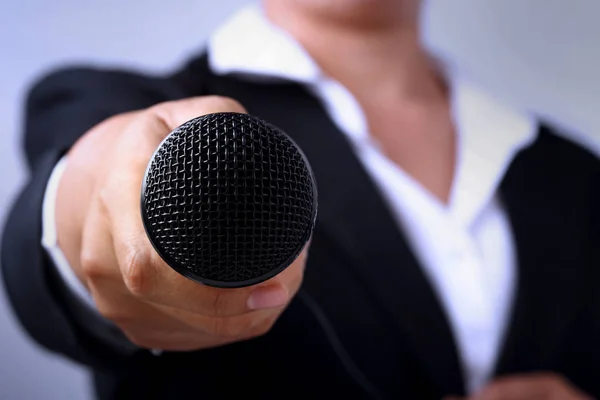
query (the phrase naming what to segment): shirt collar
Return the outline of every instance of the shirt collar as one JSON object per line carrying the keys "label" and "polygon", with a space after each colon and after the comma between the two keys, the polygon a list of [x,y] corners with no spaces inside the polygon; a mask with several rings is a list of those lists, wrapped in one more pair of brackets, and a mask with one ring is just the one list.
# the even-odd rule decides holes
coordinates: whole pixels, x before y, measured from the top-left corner
{"label": "shirt collar", "polygon": [[472,224],[477,216],[494,195],[507,170],[518,152],[533,143],[537,137],[538,124],[531,115],[513,109],[471,81],[455,76],[451,101],[454,120],[459,139],[457,167],[450,205],[454,216],[460,224]]}
{"label": "shirt collar", "polygon": [[255,3],[242,8],[214,32],[209,39],[208,46],[209,65],[216,74],[241,74],[258,78],[283,79],[306,84],[314,83],[322,77],[321,70],[308,54],[291,35],[268,21],[261,7]]}

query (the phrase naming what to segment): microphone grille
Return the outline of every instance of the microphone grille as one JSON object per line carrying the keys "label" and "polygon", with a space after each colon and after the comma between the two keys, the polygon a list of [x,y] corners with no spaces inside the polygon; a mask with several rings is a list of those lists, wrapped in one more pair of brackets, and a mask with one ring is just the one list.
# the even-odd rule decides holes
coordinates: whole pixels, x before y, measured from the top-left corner
{"label": "microphone grille", "polygon": [[178,127],[164,140],[151,159],[143,181],[142,196],[142,216],[148,237],[159,254],[173,268],[185,276],[208,285],[220,287],[239,287],[258,283],[278,274],[294,260],[310,238],[316,217],[317,195],[314,176],[303,154],[291,139],[279,129],[253,116],[236,113],[218,113],[198,117]]}

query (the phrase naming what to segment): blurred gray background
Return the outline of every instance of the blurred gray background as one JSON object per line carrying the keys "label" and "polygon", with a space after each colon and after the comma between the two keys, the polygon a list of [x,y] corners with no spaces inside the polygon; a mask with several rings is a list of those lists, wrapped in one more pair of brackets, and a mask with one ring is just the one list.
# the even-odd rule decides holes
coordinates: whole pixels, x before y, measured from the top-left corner
{"label": "blurred gray background", "polygon": [[[430,0],[425,3],[424,32],[427,45],[453,65],[516,107],[527,109],[565,128],[569,136],[600,151],[600,80],[597,75],[600,68],[600,2],[592,0]],[[2,224],[11,201],[25,178],[20,147],[21,111],[25,90],[32,81],[47,69],[74,63],[87,63],[119,65],[159,72],[172,69],[189,56],[200,51],[209,32],[246,0],[209,1],[205,0],[106,0],[100,1],[52,0],[0,0],[0,172],[3,183],[0,187],[0,224]],[[59,399],[91,399],[86,373],[76,365],[41,350],[21,330],[6,303],[3,290],[0,285],[0,400]]]}

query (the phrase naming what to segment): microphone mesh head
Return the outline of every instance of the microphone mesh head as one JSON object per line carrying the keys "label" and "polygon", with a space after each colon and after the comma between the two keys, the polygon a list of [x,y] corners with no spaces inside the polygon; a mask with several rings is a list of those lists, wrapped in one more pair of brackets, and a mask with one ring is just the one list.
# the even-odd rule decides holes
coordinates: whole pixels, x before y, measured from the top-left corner
{"label": "microphone mesh head", "polygon": [[218,113],[198,117],[178,127],[164,140],[151,159],[143,182],[141,206],[144,225],[149,238],[159,255],[174,269],[187,277],[208,285],[220,287],[237,287],[255,284],[274,276],[293,262],[309,239],[315,222],[317,207],[317,194],[314,176],[303,154],[291,139],[277,128],[253,116],[235,113]]}

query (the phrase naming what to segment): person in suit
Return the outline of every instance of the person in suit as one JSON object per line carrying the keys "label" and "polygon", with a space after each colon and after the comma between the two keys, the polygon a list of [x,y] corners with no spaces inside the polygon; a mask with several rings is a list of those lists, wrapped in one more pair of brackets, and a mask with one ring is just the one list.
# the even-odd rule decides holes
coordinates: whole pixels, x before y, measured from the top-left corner
{"label": "person in suit", "polygon": [[[241,10],[212,34],[205,51],[174,73],[158,77],[127,70],[76,67],[53,72],[36,83],[27,98],[24,143],[30,175],[7,219],[2,242],[2,271],[8,294],[22,326],[41,346],[90,367],[99,399],[207,399],[243,396],[270,399],[348,398],[405,399],[586,399],[600,396],[600,270],[599,159],[545,124],[496,100],[467,78],[436,60],[419,43],[419,0],[266,0]],[[248,112],[279,126],[298,143],[311,163],[319,188],[319,215],[310,245],[281,275],[254,287],[235,289],[206,288],[176,274],[156,256],[142,228],[139,200],[141,181],[152,152],[172,129],[195,116],[221,111]]]}

